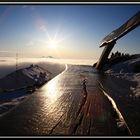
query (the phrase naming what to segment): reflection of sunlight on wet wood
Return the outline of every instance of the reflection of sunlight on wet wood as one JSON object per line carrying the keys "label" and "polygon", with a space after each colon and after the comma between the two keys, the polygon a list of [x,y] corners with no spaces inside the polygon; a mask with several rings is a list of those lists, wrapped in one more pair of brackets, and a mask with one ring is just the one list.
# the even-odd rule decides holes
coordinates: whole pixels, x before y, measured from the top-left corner
{"label": "reflection of sunlight on wet wood", "polygon": [[59,75],[53,79],[49,82],[48,82],[46,86],[43,87],[43,90],[47,92],[46,93],[45,95],[48,99],[49,100],[46,100],[50,102],[46,104],[53,104],[56,102],[54,101],[58,101],[57,100],[62,94],[62,92],[60,92],[60,87],[59,89],[60,85],[58,81],[60,80],[58,80],[61,75],[66,71],[68,67],[66,63],[65,66],[65,70]]}
{"label": "reflection of sunlight on wet wood", "polygon": [[56,81],[58,80],[52,80],[52,81],[48,83],[47,87],[47,91],[46,94],[48,98],[50,101],[50,103],[54,103],[58,98],[59,97],[58,94],[57,89],[58,91],[57,86],[57,82]]}

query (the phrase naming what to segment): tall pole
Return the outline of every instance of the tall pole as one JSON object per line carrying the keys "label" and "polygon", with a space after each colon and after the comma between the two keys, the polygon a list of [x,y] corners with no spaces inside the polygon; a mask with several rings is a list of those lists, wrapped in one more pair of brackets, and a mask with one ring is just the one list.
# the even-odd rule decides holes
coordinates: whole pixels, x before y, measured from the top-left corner
{"label": "tall pole", "polygon": [[18,86],[18,52],[16,52],[16,83]]}
{"label": "tall pole", "polygon": [[18,53],[16,53],[16,73],[18,69]]}

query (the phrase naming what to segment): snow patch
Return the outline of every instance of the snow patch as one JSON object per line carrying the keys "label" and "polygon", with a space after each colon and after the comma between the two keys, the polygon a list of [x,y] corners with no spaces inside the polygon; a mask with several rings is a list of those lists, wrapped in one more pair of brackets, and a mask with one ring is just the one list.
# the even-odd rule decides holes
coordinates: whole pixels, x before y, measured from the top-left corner
{"label": "snow patch", "polygon": [[51,79],[60,73],[65,69],[65,67],[64,65],[49,63],[41,62],[37,64],[33,64],[28,67],[20,69],[9,74],[0,79],[0,116],[2,116],[12,109],[14,107],[18,105],[19,104],[32,93],[39,87],[43,84]]}
{"label": "snow patch", "polygon": [[4,115],[4,114],[12,108],[17,105],[23,100],[27,97],[35,90],[35,86],[40,86],[49,80],[50,80],[51,73],[48,71],[36,65],[29,65],[31,66],[11,73],[4,77],[5,78],[0,79],[0,116]]}
{"label": "snow patch", "polygon": [[137,58],[133,59],[113,65],[112,67],[105,71],[106,74],[117,77],[118,78],[119,78],[132,82],[136,82],[137,84],[137,86],[135,87],[129,86],[131,87],[129,87],[133,94],[129,96],[136,98],[136,99],[140,97],[140,73],[138,69],[137,70],[137,66],[140,67],[140,57]]}
{"label": "snow patch", "polygon": [[36,84],[42,85],[43,84],[49,80],[50,80],[51,76],[51,72],[48,71],[37,65],[29,65],[31,66],[23,69],[20,69],[11,73],[4,77],[5,78],[0,79],[0,89],[1,91],[14,89],[18,89],[24,87],[30,86],[34,86]]}
{"label": "snow patch", "polygon": [[22,101],[30,95],[26,93],[24,89],[24,92],[21,88],[22,95],[19,96],[15,96],[17,92],[18,95],[18,91],[16,89],[15,94],[15,95],[8,97],[9,93],[7,96],[5,93],[5,95],[7,99],[2,101],[1,99],[0,110],[0,117],[7,113],[8,111],[20,103],[22,102],[20,101]]}

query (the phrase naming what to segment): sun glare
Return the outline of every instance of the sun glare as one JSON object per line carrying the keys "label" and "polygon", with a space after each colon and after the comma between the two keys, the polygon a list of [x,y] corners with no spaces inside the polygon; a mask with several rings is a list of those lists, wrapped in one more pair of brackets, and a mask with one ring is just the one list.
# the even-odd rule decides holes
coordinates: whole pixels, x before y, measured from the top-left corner
{"label": "sun glare", "polygon": [[48,43],[48,47],[51,48],[56,48],[58,45],[57,41],[54,40],[50,40]]}
{"label": "sun glare", "polygon": [[65,42],[66,36],[65,37],[59,36],[57,35],[60,33],[57,32],[53,35],[55,36],[49,36],[51,35],[47,32],[49,31],[46,31],[46,34],[47,40],[42,42],[46,42],[48,48],[55,49],[62,45],[63,44],[61,44],[64,40]]}

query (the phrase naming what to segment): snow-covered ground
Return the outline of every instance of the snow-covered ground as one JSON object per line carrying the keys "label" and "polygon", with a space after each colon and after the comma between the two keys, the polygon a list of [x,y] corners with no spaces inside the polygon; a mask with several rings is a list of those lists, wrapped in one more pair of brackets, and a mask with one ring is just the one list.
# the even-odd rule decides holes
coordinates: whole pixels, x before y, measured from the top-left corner
{"label": "snow-covered ground", "polygon": [[31,94],[28,93],[28,89],[26,88],[22,89],[6,92],[4,93],[0,93],[0,116],[4,115],[4,114],[17,105],[27,97]]}
{"label": "snow-covered ground", "polygon": [[126,122],[133,135],[139,135],[140,125],[140,107],[139,109],[140,103],[139,101],[140,97],[140,55],[135,56],[137,57],[133,57],[133,59],[129,59],[129,60],[114,64],[105,71],[106,74],[105,74],[104,78],[100,79],[103,81],[101,81],[108,94],[112,97],[121,113],[123,115],[124,119]]}
{"label": "snow-covered ground", "polygon": [[5,78],[0,79],[0,89],[1,91],[5,90],[18,89],[23,87],[32,86],[37,83],[37,82],[41,84],[42,83],[50,79],[51,77],[51,72],[48,71],[37,65],[30,65],[30,66],[23,69],[20,69],[11,73],[4,77]]}
{"label": "snow-covered ground", "polygon": [[54,77],[58,74],[63,71],[65,67],[61,65],[55,64],[49,64],[39,63],[40,66],[36,65],[31,65],[28,67],[23,68],[17,71],[17,72],[15,71],[11,73],[0,79],[0,116],[2,116],[14,107],[20,103],[25,99],[31,95],[36,88],[35,85],[38,86],[39,86],[50,80],[50,79]]}
{"label": "snow-covered ground", "polygon": [[136,57],[138,58],[131,59],[120,63],[114,65],[105,72],[106,73],[109,75],[114,76],[118,78],[120,78],[128,81],[137,83],[137,86],[135,88],[131,86],[129,87],[133,94],[130,96],[133,96],[135,98],[139,98],[140,96],[140,71],[138,70],[140,67],[140,57]]}

